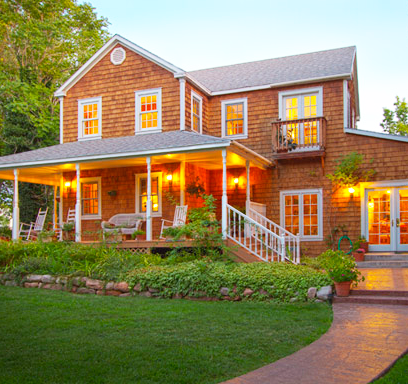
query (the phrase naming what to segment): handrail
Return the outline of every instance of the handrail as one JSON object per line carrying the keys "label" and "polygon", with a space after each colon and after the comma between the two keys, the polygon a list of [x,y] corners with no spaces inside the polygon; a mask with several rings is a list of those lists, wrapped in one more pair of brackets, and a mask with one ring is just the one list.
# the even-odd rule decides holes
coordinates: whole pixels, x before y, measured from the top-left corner
{"label": "handrail", "polygon": [[267,229],[276,234],[280,237],[284,237],[285,241],[285,245],[286,253],[285,258],[289,261],[296,264],[300,264],[300,237],[292,233],[276,223],[269,219],[264,216],[255,210],[249,207],[247,212],[248,216],[254,220]]}
{"label": "handrail", "polygon": [[[272,144],[275,152],[285,152],[297,150],[311,150],[324,148],[326,139],[326,118],[322,116],[320,117],[314,117],[291,120],[280,120],[272,122]],[[308,128],[308,134],[305,138],[305,129]],[[316,134],[312,134],[314,130],[316,130]]]}
{"label": "handrail", "polygon": [[284,261],[287,259],[286,255],[285,236],[280,236],[228,204],[227,205],[227,237],[235,242],[260,259],[267,262],[278,261]]}

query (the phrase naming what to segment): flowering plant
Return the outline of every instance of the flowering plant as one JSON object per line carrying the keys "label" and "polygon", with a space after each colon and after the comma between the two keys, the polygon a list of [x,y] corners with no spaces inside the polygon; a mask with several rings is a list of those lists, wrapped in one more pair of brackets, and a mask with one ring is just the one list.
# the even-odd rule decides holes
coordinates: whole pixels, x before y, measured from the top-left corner
{"label": "flowering plant", "polygon": [[338,282],[344,282],[348,281],[352,282],[356,285],[360,281],[364,281],[364,278],[358,270],[354,258],[348,255],[341,251],[336,251],[328,250],[322,254],[318,257],[319,263],[327,272],[329,276],[333,281]]}

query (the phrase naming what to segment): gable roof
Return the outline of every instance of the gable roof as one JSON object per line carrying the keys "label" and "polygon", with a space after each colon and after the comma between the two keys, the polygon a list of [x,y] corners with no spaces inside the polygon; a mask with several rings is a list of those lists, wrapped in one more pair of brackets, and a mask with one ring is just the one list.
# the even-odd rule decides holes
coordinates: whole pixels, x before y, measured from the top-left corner
{"label": "gable roof", "polygon": [[213,95],[258,87],[262,87],[266,88],[288,84],[331,79],[336,78],[351,78],[356,50],[356,46],[342,48],[284,57],[252,62],[213,68],[193,71],[187,73],[190,77],[209,89]]}
{"label": "gable roof", "polygon": [[74,85],[84,76],[114,47],[119,43],[123,46],[129,49],[169,71],[176,74],[185,72],[179,68],[147,50],[116,34],[96,52],[93,56],[66,81],[54,94],[57,97],[65,96],[67,91]]}
{"label": "gable roof", "polygon": [[118,158],[125,158],[159,154],[166,153],[184,152],[190,150],[202,150],[212,148],[227,148],[232,142],[228,139],[222,139],[214,136],[204,135],[187,131],[178,131],[144,134],[123,137],[111,138],[96,140],[78,141],[56,145],[39,149],[6,156],[0,157],[0,169],[9,169],[17,167],[24,167],[55,164],[60,164],[85,161]]}

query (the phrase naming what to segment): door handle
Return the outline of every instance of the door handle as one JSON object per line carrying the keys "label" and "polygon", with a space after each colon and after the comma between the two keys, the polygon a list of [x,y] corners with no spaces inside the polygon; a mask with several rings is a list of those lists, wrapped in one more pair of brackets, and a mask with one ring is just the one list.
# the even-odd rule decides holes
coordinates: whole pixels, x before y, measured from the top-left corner
{"label": "door handle", "polygon": [[396,220],[396,227],[399,227],[400,225],[400,220],[398,217]]}

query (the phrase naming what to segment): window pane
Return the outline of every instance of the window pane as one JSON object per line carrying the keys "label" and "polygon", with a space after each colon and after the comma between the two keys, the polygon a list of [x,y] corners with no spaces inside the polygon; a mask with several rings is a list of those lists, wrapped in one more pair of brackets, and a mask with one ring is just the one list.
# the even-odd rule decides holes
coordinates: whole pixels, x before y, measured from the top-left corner
{"label": "window pane", "polygon": [[286,229],[295,234],[299,233],[298,232],[299,217],[298,214],[299,210],[298,203],[298,196],[294,195],[285,196],[285,229]]}

